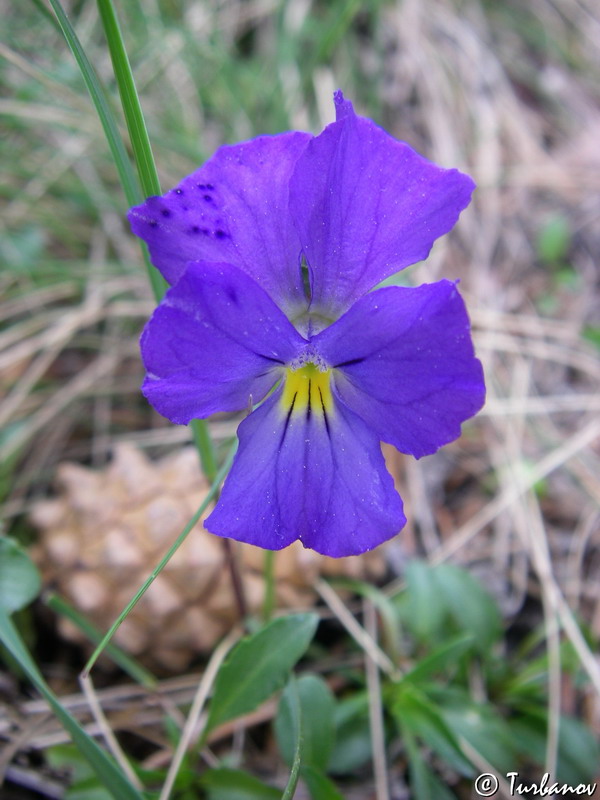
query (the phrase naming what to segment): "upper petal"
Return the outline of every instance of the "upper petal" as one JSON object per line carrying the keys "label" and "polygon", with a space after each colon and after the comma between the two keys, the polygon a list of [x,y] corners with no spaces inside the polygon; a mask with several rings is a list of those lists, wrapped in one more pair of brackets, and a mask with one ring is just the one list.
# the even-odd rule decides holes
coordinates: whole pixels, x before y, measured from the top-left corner
{"label": "upper petal", "polygon": [[238,452],[216,508],[205,523],[206,528],[216,534],[273,550],[282,549],[298,538],[308,547],[328,556],[338,557],[358,554],[371,549],[398,533],[405,523],[401,500],[386,469],[378,440],[353,412],[339,404],[328,408],[326,421],[320,405],[289,409],[284,403],[286,393],[279,390],[241,424],[238,432],[240,443]]}
{"label": "upper petal", "polygon": [[372,292],[361,299],[336,322],[312,340],[312,344],[329,364],[335,367],[335,388],[345,403],[356,412],[381,439],[394,445],[401,451],[420,457],[433,452],[459,436],[461,423],[476,413],[484,404],[485,388],[481,364],[474,355],[467,312],[455,284],[448,280],[415,288],[390,287]]}
{"label": "upper petal", "polygon": [[290,186],[290,208],[310,270],[313,308],[338,315],[387,276],[426,257],[436,238],[450,230],[469,201],[474,185],[470,177],[455,170],[443,169],[427,161],[404,143],[394,139],[368,119],[355,115],[349,102],[338,92],[335,96],[339,118],[310,142],[296,164]]}
{"label": "upper petal", "polygon": [[231,265],[211,262],[191,263],[175,286],[169,289],[144,330],[141,341],[142,356],[148,373],[142,388],[149,402],[162,414],[174,422],[185,425],[193,418],[204,417],[218,411],[240,410],[247,406],[250,398],[258,402],[279,378],[280,367],[294,358],[305,341],[262,288],[244,273]]}
{"label": "upper petal", "polygon": [[297,160],[312,137],[307,133],[291,132],[273,136],[262,136],[244,143],[221,147],[207,163],[162,197],[150,197],[141,205],[130,210],[129,218],[133,232],[148,243],[152,262],[162,273],[169,283],[174,284],[184,272],[188,262],[202,260],[226,262],[238,267],[254,278],[282,308],[291,309],[304,302],[299,260],[300,244],[288,213],[288,192],[290,176]]}

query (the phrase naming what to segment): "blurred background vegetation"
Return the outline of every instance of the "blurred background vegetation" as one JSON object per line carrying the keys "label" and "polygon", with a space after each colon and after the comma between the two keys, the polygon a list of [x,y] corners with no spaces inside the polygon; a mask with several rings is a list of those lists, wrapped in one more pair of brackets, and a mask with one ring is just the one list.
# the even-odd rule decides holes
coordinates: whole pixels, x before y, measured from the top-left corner
{"label": "blurred background vegetation", "polygon": [[[461,279],[488,385],[488,404],[455,444],[419,462],[388,452],[388,463],[406,503],[409,526],[379,556],[377,565],[342,568],[353,580],[337,606],[314,565],[295,595],[288,586],[304,568],[302,559],[279,568],[278,607],[318,609],[323,622],[307,657],[300,696],[315,737],[325,724],[310,696],[330,710],[329,744],[310,763],[297,797],[469,797],[475,773],[518,769],[533,780],[546,770],[575,783],[596,777],[600,726],[600,479],[599,423],[600,270],[600,12],[593,0],[372,0],[120,0],[117,6],[163,188],[168,190],[224,143],[289,129],[319,130],[334,118],[332,92],[340,87],[361,112],[432,160],[471,173],[479,188],[455,231],[436,244],[428,261],[403,273],[401,280],[416,284],[444,277]],[[110,507],[115,527],[123,514],[123,497],[135,497],[138,519],[133,593],[197,507],[201,478],[184,490],[164,458],[177,458],[191,434],[158,418],[138,392],[143,373],[136,339],[154,304],[140,251],[125,222],[127,205],[104,135],[80,72],[45,1],[3,2],[0,48],[1,183],[0,258],[0,488],[5,532],[26,547],[43,567],[44,584],[69,602],[50,605],[46,594],[17,616],[18,626],[57,693],[77,692],[76,677],[85,660],[86,646],[73,643],[77,611],[105,631],[115,615],[104,600],[115,574],[104,522],[94,529],[92,518]],[[0,679],[0,737],[8,746],[0,765],[7,797],[106,797],[55,723],[50,723],[8,655]],[[284,786],[293,748],[285,737],[286,698],[220,738],[202,761],[191,755],[179,778],[178,797],[270,798],[266,785]],[[161,778],[177,741],[181,713],[144,718],[144,700],[108,662],[99,668],[100,696],[128,754],[151,787]],[[193,614],[180,658],[169,663],[130,632],[120,643],[157,672],[171,707],[186,707],[207,651],[233,621],[236,606],[231,594],[200,623],[203,631],[220,619],[211,635],[192,637]],[[112,66],[94,1],[65,3],[65,9],[121,120]],[[391,660],[379,684],[369,670],[379,657],[346,634],[347,615],[357,615]],[[179,574],[156,604],[174,603],[166,628],[191,608]],[[161,554],[143,544],[152,534],[149,496],[163,491]],[[260,566],[239,556],[248,596],[262,598]],[[230,414],[210,422],[220,454],[236,430]],[[149,605],[137,621],[138,634],[156,614]],[[244,779],[218,771],[223,764],[246,770]],[[198,557],[215,570],[209,543]],[[57,528],[70,533],[53,549]],[[121,446],[121,469],[110,459]],[[384,708],[378,730],[375,706]]]}

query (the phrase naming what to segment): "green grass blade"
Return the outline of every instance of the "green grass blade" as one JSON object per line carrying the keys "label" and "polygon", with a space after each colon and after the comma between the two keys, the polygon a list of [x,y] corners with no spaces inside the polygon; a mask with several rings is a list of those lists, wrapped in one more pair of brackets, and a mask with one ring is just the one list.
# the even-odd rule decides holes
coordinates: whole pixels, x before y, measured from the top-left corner
{"label": "green grass blade", "polygon": [[143,115],[132,72],[117,17],[111,0],[98,0],[98,6],[110,53],[133,151],[144,196],[157,195],[161,192],[160,184]]}
{"label": "green grass blade", "polygon": [[[61,5],[59,0],[50,0],[59,25],[78,64],[97,111],[116,165],[128,205],[132,206],[141,203],[144,196],[160,193],[160,185],[138,96],[114,8],[108,0],[99,0],[99,8],[109,47],[142,187],[140,190],[105,91]],[[214,449],[206,424],[203,420],[193,420],[192,427],[203,470],[209,481],[213,480],[217,470]],[[159,302],[167,287],[167,283],[149,261],[147,249],[143,246],[144,259],[155,298]]]}
{"label": "green grass blade", "polygon": [[109,145],[123,188],[127,202],[130,206],[139,203],[143,199],[113,113],[108,102],[105,90],[87,56],[59,0],[50,0],[53,9],[65,39],[75,58],[97,111]]}
{"label": "green grass blade", "polygon": [[[81,71],[83,77],[98,114],[114,160],[128,205],[132,206],[142,202],[143,197],[117,125],[115,117],[110,107],[106,92],[84,50],[75,31],[61,5],[60,0],[50,0],[56,19]],[[160,274],[150,263],[146,247],[143,245],[143,254],[151,285],[156,299],[160,301],[168,285]]]}
{"label": "green grass blade", "polygon": [[142,800],[142,795],[132,786],[110,758],[82,728],[64,707],[48,686],[20,637],[18,632],[7,613],[0,609],[0,640],[46,700],[62,724],[69,733],[79,750],[86,758],[103,784],[115,800]]}
{"label": "green grass blade", "polygon": [[208,506],[218,492],[221,484],[230,468],[237,448],[237,439],[231,448],[208,493],[196,512],[172,545],[170,549],[113,624],[96,649],[87,663],[83,671],[84,676],[89,673],[99,656],[123,621],[147,590],[166,565],[192,529],[197,523]]}
{"label": "green grass blade", "polygon": [[[98,0],[98,6],[108,45],[115,75],[140,181],[144,197],[161,194],[160,183],[145,122],[130,63],[125,46],[121,30],[112,0]],[[214,449],[206,423],[202,420],[194,420],[191,425],[197,448],[199,453],[203,471],[211,484],[216,476],[217,470]],[[157,288],[153,283],[156,295]],[[163,287],[160,296],[165,292]]]}

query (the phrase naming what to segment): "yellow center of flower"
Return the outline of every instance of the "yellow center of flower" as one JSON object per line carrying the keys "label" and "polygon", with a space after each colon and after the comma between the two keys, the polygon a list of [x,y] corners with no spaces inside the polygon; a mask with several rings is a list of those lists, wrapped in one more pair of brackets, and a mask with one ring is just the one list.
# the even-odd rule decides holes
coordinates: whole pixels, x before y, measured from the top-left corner
{"label": "yellow center of flower", "polygon": [[330,383],[332,370],[320,370],[314,363],[308,363],[297,369],[286,368],[285,381],[281,399],[281,407],[285,414],[289,415],[299,413],[304,413],[308,416],[312,413],[325,417],[333,410],[333,400]]}

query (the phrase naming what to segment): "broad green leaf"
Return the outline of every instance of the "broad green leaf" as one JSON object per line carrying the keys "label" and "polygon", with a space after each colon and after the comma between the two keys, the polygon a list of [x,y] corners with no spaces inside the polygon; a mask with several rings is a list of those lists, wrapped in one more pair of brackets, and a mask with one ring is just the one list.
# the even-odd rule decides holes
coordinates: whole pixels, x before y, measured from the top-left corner
{"label": "broad green leaf", "polygon": [[412,686],[406,685],[399,691],[392,706],[392,710],[402,730],[408,731],[423,741],[453,768],[461,774],[470,777],[475,773],[471,764],[463,753],[454,735],[444,720],[438,709],[423,693]]}
{"label": "broad green leaf", "polygon": [[596,347],[600,351],[600,326],[587,325],[583,327],[581,335],[584,340],[586,340]]}
{"label": "broad green leaf", "polygon": [[516,767],[518,754],[507,723],[492,704],[485,705],[476,703],[472,700],[468,691],[462,688],[437,686],[431,692],[425,687],[421,687],[435,704],[446,723],[453,733],[463,738],[494,767],[502,775]]}
{"label": "broad green leaf", "polygon": [[[557,775],[557,781],[571,785],[593,780],[600,758],[599,745],[592,734],[581,721],[562,714],[560,719]],[[511,733],[520,752],[527,753],[530,758],[541,766],[544,764],[547,732],[546,709],[531,707],[518,718],[509,720]]]}
{"label": "broad green leaf", "polygon": [[108,790],[102,786],[97,776],[92,775],[87,778],[71,784],[64,796],[64,800],[112,800],[112,796]]}
{"label": "broad green leaf", "polygon": [[10,613],[20,610],[36,598],[40,590],[40,577],[37,569],[31,561],[27,553],[13,540],[7,537],[0,537],[0,610]]}
{"label": "broad green leaf", "polygon": [[565,715],[561,715],[559,734],[559,754],[557,770],[557,774],[563,782],[572,785],[582,781],[590,781],[597,777],[597,770],[600,763],[600,746],[592,733],[581,720]]}
{"label": "broad green leaf", "polygon": [[406,606],[405,620],[410,629],[421,642],[431,642],[436,640],[439,632],[443,627],[446,611],[442,596],[432,568],[424,562],[417,560],[412,560],[407,565],[405,574],[407,589],[399,598]]}
{"label": "broad green leaf", "polygon": [[456,796],[443,784],[431,770],[424,759],[412,734],[409,730],[403,729],[403,739],[408,756],[410,785],[412,790],[412,796],[417,800],[456,800]]}
{"label": "broad green leaf", "polygon": [[318,625],[318,615],[306,613],[288,616],[276,619],[254,634],[245,638],[234,647],[218,673],[206,728],[208,732],[217,725],[253,710],[262,702],[284,686],[291,670],[307,649]]}
{"label": "broad green leaf", "polygon": [[540,260],[550,265],[555,265],[563,261],[567,254],[571,240],[571,234],[568,222],[565,217],[556,215],[547,221],[539,232],[537,242],[537,249]]}
{"label": "broad green leaf", "polygon": [[407,590],[396,601],[404,613],[405,622],[422,643],[436,643],[459,632],[470,633],[474,636],[476,648],[486,652],[501,634],[501,617],[493,599],[467,570],[451,564],[442,564],[432,567],[420,561],[412,561],[407,565],[406,574]]}
{"label": "broad green leaf", "polygon": [[207,769],[202,775],[200,781],[207,794],[207,800],[281,800],[281,790],[267,785],[247,772],[226,768]]}
{"label": "broad green leaf", "polygon": [[334,715],[335,735],[335,743],[329,761],[328,772],[338,775],[349,774],[369,762],[372,757],[372,744],[369,718],[368,699],[366,693],[358,693],[348,698],[337,702]]}
{"label": "broad green leaf", "polygon": [[[301,712],[304,745],[303,754],[303,763],[325,771],[334,743],[334,726],[333,717],[335,709],[335,698],[327,685],[320,677],[313,675],[305,675],[295,681]],[[275,732],[280,751],[288,766],[293,763],[296,744],[293,723],[293,686],[289,683],[281,698],[275,723]]]}
{"label": "broad green leaf", "polygon": [[302,712],[294,675],[292,675],[289,685],[289,703],[290,713],[289,722],[294,734],[295,741],[294,748],[294,756],[288,781],[282,796],[282,800],[292,800],[296,790],[300,774],[300,770],[302,762],[304,745]]}
{"label": "broad green leaf", "polygon": [[4,610],[0,609],[0,640],[19,664],[31,681],[45,698],[55,714],[68,732],[81,753],[88,761],[100,781],[106,788],[114,800],[142,800],[142,796],[129,782],[113,761],[81,727],[63,706],[47,685],[21,639],[10,618]]}
{"label": "broad green leaf", "polygon": [[472,633],[475,639],[475,643],[479,650],[485,651],[500,637],[502,626],[501,617],[496,603],[475,578],[466,570],[451,564],[440,564],[434,568],[435,580],[440,588],[444,603],[457,627],[467,633]]}
{"label": "broad green leaf", "polygon": [[312,800],[344,800],[343,796],[329,778],[313,766],[306,765],[301,769],[301,776],[311,796]]}
{"label": "broad green leaf", "polygon": [[436,673],[447,670],[453,667],[463,654],[472,648],[474,639],[471,633],[460,635],[438,647],[428,655],[417,662],[413,668],[402,677],[401,683],[418,683]]}

